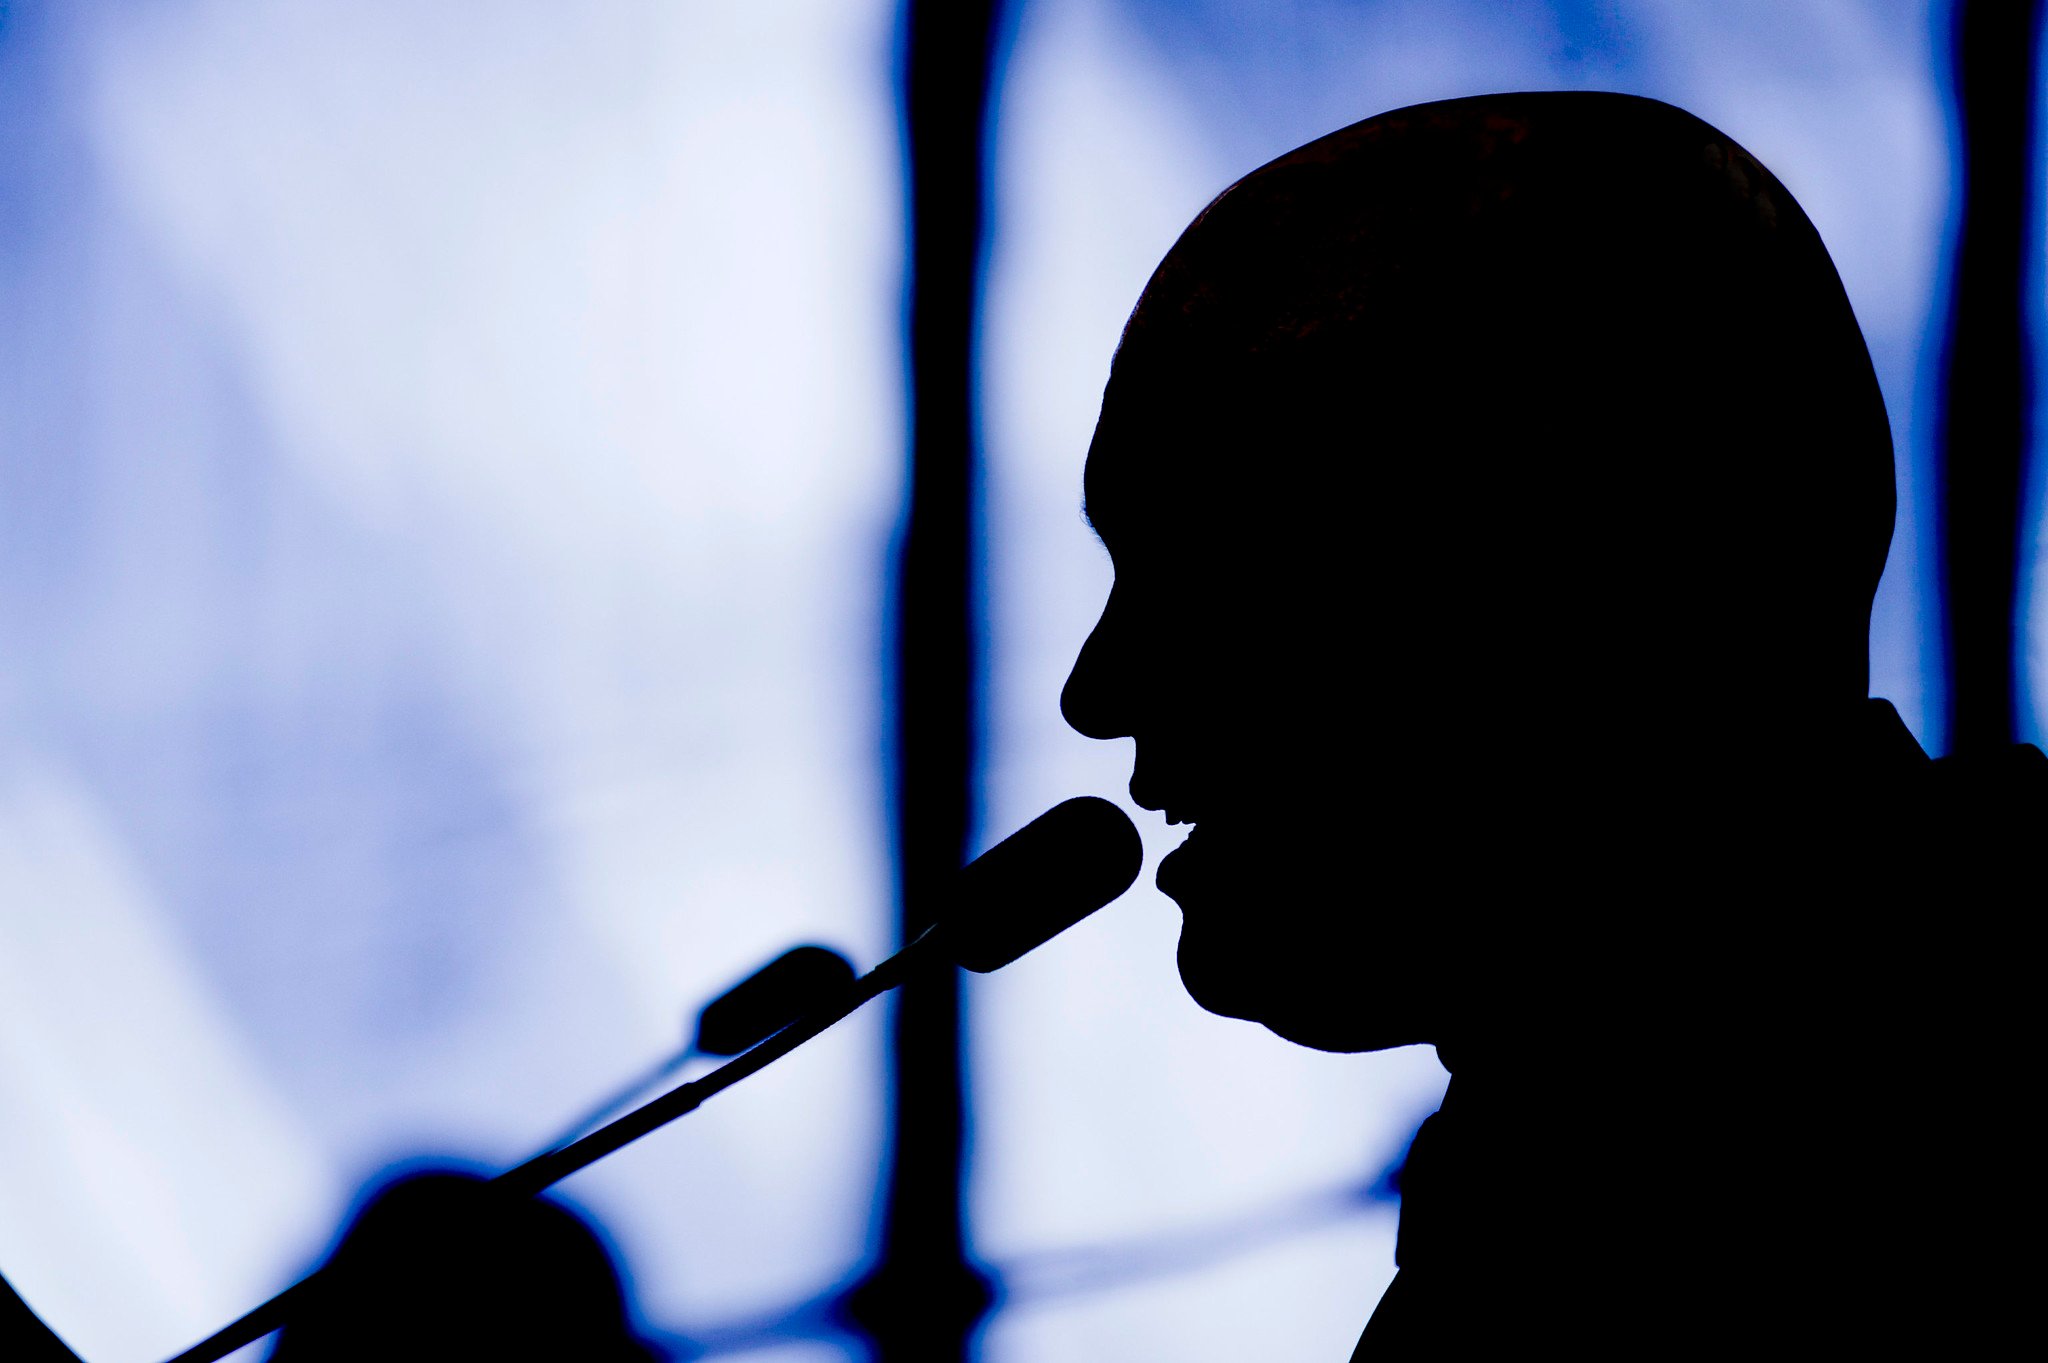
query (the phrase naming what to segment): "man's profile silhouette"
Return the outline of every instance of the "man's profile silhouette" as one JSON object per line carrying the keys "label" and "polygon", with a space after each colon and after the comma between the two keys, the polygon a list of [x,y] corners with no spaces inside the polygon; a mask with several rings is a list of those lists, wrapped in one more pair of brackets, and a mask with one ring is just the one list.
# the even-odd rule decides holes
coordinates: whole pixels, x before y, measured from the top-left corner
{"label": "man's profile silhouette", "polygon": [[[1546,1346],[1604,1356],[1953,1339],[1972,1195],[1906,1171],[1941,1154],[1950,1114],[1899,1096],[1957,1034],[2000,1034],[2008,1019],[1957,1012],[1959,953],[1891,917],[1937,901],[1932,848],[1956,849],[1960,782],[1940,776],[1886,702],[1868,700],[1868,621],[1895,511],[1889,426],[1862,335],[1819,234],[1781,183],[1724,134],[1668,104],[1608,93],[1493,95],[1406,108],[1341,130],[1270,163],[1221,194],[1180,237],[1144,290],[1117,350],[1085,471],[1086,512],[1113,558],[1116,584],[1062,696],[1065,715],[1084,735],[1136,738],[1133,799],[1195,829],[1158,874],[1184,915],[1179,971],[1198,1003],[1327,1051],[1436,1044],[1453,1082],[1409,1157],[1396,1279],[1360,1343],[1360,1357],[1462,1356]],[[1993,808],[2041,784],[2018,758]]]}

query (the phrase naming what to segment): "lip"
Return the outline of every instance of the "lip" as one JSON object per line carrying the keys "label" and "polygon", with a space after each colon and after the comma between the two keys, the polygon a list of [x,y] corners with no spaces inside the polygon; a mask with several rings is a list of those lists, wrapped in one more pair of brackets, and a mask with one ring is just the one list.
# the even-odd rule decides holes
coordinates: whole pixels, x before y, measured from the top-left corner
{"label": "lip", "polygon": [[1132,801],[1142,808],[1163,813],[1168,825],[1184,825],[1196,823],[1202,815],[1198,801],[1191,800],[1187,791],[1179,782],[1163,782],[1134,772],[1130,785]]}
{"label": "lip", "polygon": [[1183,893],[1192,887],[1191,877],[1197,876],[1201,853],[1198,840],[1201,836],[1200,829],[1196,828],[1190,832],[1180,845],[1161,859],[1155,877],[1155,884],[1160,891],[1184,906]]}
{"label": "lip", "polygon": [[1165,821],[1170,826],[1194,825],[1201,819],[1201,812],[1194,807],[1175,801],[1151,801],[1140,798],[1133,792],[1133,802],[1145,809],[1163,813]]}

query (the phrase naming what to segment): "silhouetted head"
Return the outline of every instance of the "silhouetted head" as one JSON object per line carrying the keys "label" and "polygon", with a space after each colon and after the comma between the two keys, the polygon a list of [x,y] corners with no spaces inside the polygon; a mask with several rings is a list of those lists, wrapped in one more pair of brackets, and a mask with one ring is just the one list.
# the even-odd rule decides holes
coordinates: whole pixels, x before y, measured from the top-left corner
{"label": "silhouetted head", "polygon": [[1598,980],[1550,968],[1619,922],[1653,950],[1665,930],[1618,916],[1625,869],[1746,772],[1798,761],[1866,695],[1868,612],[1889,544],[1894,500],[1889,429],[1863,339],[1819,235],[1783,185],[1730,139],[1683,111],[1632,96],[1575,93],[1491,95],[1400,110],[1339,131],[1265,166],[1222,194],[1181,236],[1144,291],[1117,351],[1086,468],[1086,511],[1115,561],[1115,589],[1066,686],[1064,713],[1083,734],[1136,737],[1135,799],[1199,826],[1159,875],[1184,912],[1181,974],[1198,1002],[1331,1050],[1437,1040]]}

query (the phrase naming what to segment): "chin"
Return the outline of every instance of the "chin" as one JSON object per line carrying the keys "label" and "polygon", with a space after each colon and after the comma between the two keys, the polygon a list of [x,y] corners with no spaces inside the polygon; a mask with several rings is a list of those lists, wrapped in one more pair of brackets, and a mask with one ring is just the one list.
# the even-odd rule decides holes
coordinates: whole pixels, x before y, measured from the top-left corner
{"label": "chin", "polygon": [[1358,991],[1376,989],[1373,984],[1348,975],[1342,980],[1323,980],[1300,968],[1281,968],[1253,944],[1224,942],[1192,933],[1184,926],[1177,954],[1178,969],[1186,992],[1206,1012],[1261,1024],[1280,1038],[1304,1047],[1332,1053],[1353,1053],[1387,1049],[1427,1041],[1423,1028],[1402,1025],[1383,1008],[1362,1009]]}
{"label": "chin", "polygon": [[1217,959],[1197,943],[1191,943],[1189,933],[1184,926],[1176,958],[1178,969],[1185,990],[1200,1007],[1213,1014],[1251,1021],[1264,1021],[1263,992],[1245,978],[1247,972],[1241,957],[1234,961]]}
{"label": "chin", "polygon": [[1425,1038],[1390,1028],[1371,1028],[1358,1025],[1355,1021],[1320,1017],[1289,1016],[1257,1019],[1276,1035],[1297,1045],[1330,1053],[1362,1053],[1424,1043]]}

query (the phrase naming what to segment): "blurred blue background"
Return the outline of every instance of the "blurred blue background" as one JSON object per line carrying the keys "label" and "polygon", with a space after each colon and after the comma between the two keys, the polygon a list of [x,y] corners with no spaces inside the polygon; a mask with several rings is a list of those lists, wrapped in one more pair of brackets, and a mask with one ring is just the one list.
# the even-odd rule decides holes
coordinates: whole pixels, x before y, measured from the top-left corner
{"label": "blurred blue background", "polygon": [[[763,0],[751,5],[473,3],[15,0],[0,6],[0,1211],[0,1267],[92,1363],[140,1363],[180,1348],[281,1286],[318,1256],[366,1178],[429,1151],[500,1166],[679,1043],[694,1006],[792,941],[824,940],[871,964],[891,943],[882,668],[889,541],[903,498],[902,172],[889,0]],[[982,380],[987,448],[985,842],[1072,793],[1124,794],[1130,746],[1083,741],[1059,721],[1057,689],[1108,588],[1109,564],[1078,518],[1079,467],[1122,318],[1178,230],[1230,180],[1315,135],[1400,104],[1504,88],[1610,88],[1664,97],[1719,125],[1779,173],[1823,232],[1869,339],[1899,442],[1900,517],[1873,631],[1873,684],[1934,752],[1943,747],[1928,459],[1955,183],[1943,5],[1909,0],[1274,0],[1015,0],[997,74]],[[1390,1272],[1395,1204],[1379,1181],[1444,1081],[1430,1052],[1319,1056],[1195,1009],[1173,975],[1177,915],[1146,881],[1119,906],[971,991],[974,1242],[1010,1290],[983,1339],[991,1361],[1344,1357]],[[610,1228],[653,1325],[791,1363],[855,1357],[849,1342],[787,1309],[847,1281],[868,1254],[882,1140],[882,1021],[865,1015],[695,1118],[579,1176],[563,1190]]]}

